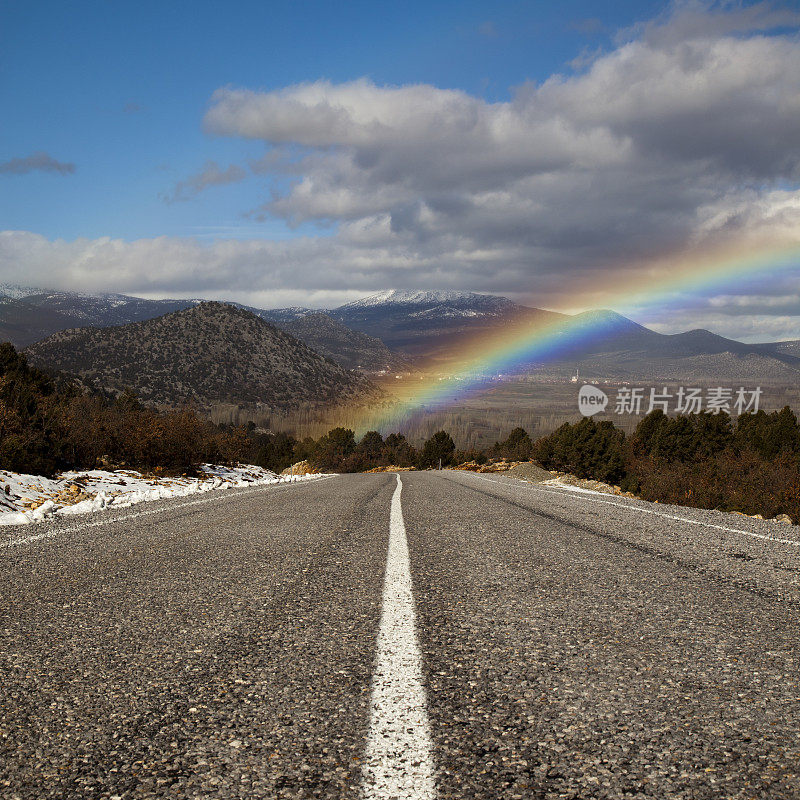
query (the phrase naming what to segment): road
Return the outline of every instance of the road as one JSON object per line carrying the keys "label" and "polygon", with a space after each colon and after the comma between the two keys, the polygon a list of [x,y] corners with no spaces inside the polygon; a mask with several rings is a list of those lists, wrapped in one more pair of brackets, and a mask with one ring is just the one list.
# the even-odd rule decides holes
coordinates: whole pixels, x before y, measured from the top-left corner
{"label": "road", "polygon": [[176,500],[147,505],[147,514],[108,512],[83,523],[49,523],[3,532],[0,546],[0,798],[404,798],[800,798],[800,547],[797,527],[525,484],[512,478],[443,472],[338,476],[305,483],[223,492],[199,501]]}

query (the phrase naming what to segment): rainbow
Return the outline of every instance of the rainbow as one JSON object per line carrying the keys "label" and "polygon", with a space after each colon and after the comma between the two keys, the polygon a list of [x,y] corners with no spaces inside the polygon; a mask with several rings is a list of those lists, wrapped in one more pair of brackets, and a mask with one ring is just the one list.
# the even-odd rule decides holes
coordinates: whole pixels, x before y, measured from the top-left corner
{"label": "rainbow", "polygon": [[[513,322],[501,330],[468,338],[449,356],[446,368],[430,372],[417,381],[406,398],[379,410],[366,410],[358,417],[357,434],[372,429],[388,434],[417,412],[441,410],[486,388],[498,374],[512,374],[524,364],[549,362],[566,356],[583,343],[601,335],[613,334],[616,323],[609,315],[579,314],[575,316],[558,315],[556,319],[524,319]],[[604,274],[602,281],[569,294],[572,305],[592,308],[600,294],[622,313],[639,311],[692,295],[701,295],[705,290],[723,288],[730,290],[748,280],[800,275],[800,243],[788,246],[769,248],[744,254],[721,249],[677,260],[652,264],[645,268],[625,271],[625,287],[615,286],[609,291],[608,273]]]}

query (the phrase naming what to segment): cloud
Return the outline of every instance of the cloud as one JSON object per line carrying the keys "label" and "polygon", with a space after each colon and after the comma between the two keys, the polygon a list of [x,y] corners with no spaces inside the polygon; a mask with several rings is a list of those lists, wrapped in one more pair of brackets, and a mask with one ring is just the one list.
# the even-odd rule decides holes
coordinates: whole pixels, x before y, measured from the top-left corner
{"label": "cloud", "polygon": [[[277,242],[243,241],[206,243],[175,239],[47,243],[16,234],[4,244],[20,262],[53,278],[56,264],[82,288],[104,279],[108,287],[131,291],[211,291],[294,292],[372,291],[387,288],[457,288],[501,293],[545,307],[574,307],[574,302],[611,306],[633,276],[668,272],[671,259],[721,248],[749,250],[800,242],[800,46],[797,13],[767,5],[719,7],[682,2],[665,15],[621,34],[612,50],[590,56],[578,71],[519,86],[505,102],[489,102],[463,91],[427,85],[380,86],[365,78],[339,84],[323,80],[267,91],[225,86],[213,94],[203,125],[212,134],[264,142],[266,155],[250,165],[272,191],[250,216],[327,226],[330,235]],[[202,173],[178,184],[169,199],[191,198],[206,187],[243,179],[243,169],[208,163]],[[684,300],[698,319],[744,320],[748,313],[787,318],[782,309],[730,304],[729,312]],[[800,294],[797,275],[761,295]],[[755,291],[730,286],[724,295],[755,296]],[[585,287],[595,287],[596,295],[585,297]]]}
{"label": "cloud", "polygon": [[72,163],[58,161],[44,151],[37,151],[26,157],[16,157],[0,164],[0,174],[10,174],[21,175],[36,171],[50,172],[65,175],[75,173],[76,165]]}
{"label": "cloud", "polygon": [[800,339],[800,318],[796,305],[794,309],[785,314],[776,313],[774,309],[770,309],[768,313],[761,313],[755,308],[749,309],[746,314],[715,313],[713,308],[701,313],[695,310],[687,312],[679,310],[667,314],[644,316],[637,321],[659,332],[670,333],[694,329],[701,327],[712,331],[720,335],[746,342],[768,342]]}
{"label": "cloud", "polygon": [[660,15],[654,19],[621,30],[616,38],[619,43],[634,39],[644,39],[648,44],[659,46],[680,44],[686,41],[706,39],[732,35],[746,35],[755,32],[767,32],[782,29],[793,29],[800,25],[800,11],[776,6],[768,1],[746,6],[730,2],[713,3],[702,0],[676,0]]}
{"label": "cloud", "polygon": [[494,22],[490,20],[482,22],[478,27],[478,34],[486,38],[493,39],[498,38],[498,31]]}
{"label": "cloud", "polygon": [[171,192],[162,196],[166,203],[191,200],[209,187],[229,184],[241,181],[247,176],[245,170],[237,165],[229,165],[226,169],[222,169],[215,161],[209,160],[200,172],[177,183]]}

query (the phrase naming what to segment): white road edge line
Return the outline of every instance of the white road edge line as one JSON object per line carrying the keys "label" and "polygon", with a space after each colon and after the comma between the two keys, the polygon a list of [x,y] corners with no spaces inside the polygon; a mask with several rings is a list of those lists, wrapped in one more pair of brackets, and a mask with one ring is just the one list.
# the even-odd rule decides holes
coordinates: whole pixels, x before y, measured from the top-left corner
{"label": "white road edge line", "polygon": [[567,490],[560,490],[555,487],[549,488],[539,487],[528,484],[517,486],[506,484],[470,473],[474,477],[498,485],[506,485],[512,488],[524,488],[528,490],[560,495],[566,497],[570,497],[590,502],[614,506],[644,514],[648,514],[686,523],[738,534],[771,542],[800,547],[800,541],[780,538],[734,528],[714,524],[657,511],[641,508],[637,506],[589,497],[582,494],[578,495]]}
{"label": "white road edge line", "polygon": [[[6,541],[0,541],[0,548],[9,548],[29,544],[46,539],[91,528],[129,521],[136,518],[208,503],[239,496],[255,488],[265,489],[289,485],[304,486],[313,484],[337,476],[329,475],[312,481],[276,483],[268,484],[261,486],[245,487],[234,494],[218,494],[214,496],[172,505],[166,508],[162,507],[153,509],[137,511],[118,517],[80,524],[64,528],[59,528],[19,539],[10,539]],[[94,513],[104,513],[105,510]]]}
{"label": "white road edge line", "polygon": [[404,800],[434,800],[436,793],[430,727],[427,712],[426,695],[422,677],[422,659],[417,637],[408,545],[401,505],[402,482],[397,474],[397,486],[391,501],[389,540],[380,625],[378,636],[376,665],[372,683],[370,721],[362,773],[362,789],[365,800],[388,800],[395,797]]}

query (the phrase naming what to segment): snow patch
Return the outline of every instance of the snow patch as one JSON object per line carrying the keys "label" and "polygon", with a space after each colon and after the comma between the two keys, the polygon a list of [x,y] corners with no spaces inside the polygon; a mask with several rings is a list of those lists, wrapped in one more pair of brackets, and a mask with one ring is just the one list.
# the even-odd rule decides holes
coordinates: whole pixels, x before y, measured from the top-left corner
{"label": "snow patch", "polygon": [[602,495],[606,493],[574,485],[563,481],[559,478],[554,478],[549,480],[541,481],[539,485],[556,487],[579,493],[583,493],[595,495]]}
{"label": "snow patch", "polygon": [[33,287],[29,287],[6,283],[0,283],[0,296],[18,300],[25,299],[23,298],[41,293],[44,290]]}
{"label": "snow patch", "polygon": [[139,503],[191,495],[221,489],[274,484],[319,478],[321,475],[281,476],[261,467],[241,464],[235,467],[205,464],[200,467],[198,477],[160,477],[148,476],[132,470],[94,470],[65,472],[54,479],[0,470],[0,525],[15,525],[28,524],[59,516],[69,516],[89,513],[109,508],[123,508]]}

